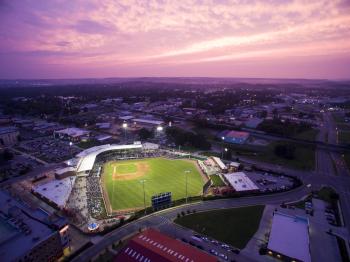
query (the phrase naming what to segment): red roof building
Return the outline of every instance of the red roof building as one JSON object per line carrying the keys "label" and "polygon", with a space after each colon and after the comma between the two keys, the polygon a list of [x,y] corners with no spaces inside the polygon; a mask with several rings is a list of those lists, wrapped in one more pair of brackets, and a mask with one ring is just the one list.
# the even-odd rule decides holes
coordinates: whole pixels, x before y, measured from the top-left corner
{"label": "red roof building", "polygon": [[191,246],[175,239],[169,237],[153,229],[149,229],[139,234],[129,241],[128,245],[121,250],[119,254],[115,257],[114,262],[185,262],[217,262],[218,260],[214,257]]}

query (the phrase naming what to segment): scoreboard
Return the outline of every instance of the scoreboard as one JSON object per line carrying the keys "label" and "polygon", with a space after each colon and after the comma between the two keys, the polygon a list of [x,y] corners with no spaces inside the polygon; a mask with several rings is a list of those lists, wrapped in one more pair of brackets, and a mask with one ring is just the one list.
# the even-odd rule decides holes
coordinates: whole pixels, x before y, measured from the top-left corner
{"label": "scoreboard", "polygon": [[163,209],[171,206],[172,199],[172,195],[171,192],[164,192],[166,193],[162,193],[155,195],[151,196],[152,208],[155,210]]}

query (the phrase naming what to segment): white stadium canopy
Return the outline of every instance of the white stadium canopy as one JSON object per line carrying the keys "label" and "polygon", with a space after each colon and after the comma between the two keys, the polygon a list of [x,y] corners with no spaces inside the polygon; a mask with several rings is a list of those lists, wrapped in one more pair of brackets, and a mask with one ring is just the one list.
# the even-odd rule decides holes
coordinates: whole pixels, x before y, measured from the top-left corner
{"label": "white stadium canopy", "polygon": [[88,171],[92,169],[97,155],[101,153],[106,151],[117,150],[136,149],[140,149],[142,148],[142,144],[122,145],[114,145],[106,144],[108,145],[103,145],[90,148],[79,153],[77,156],[80,160],[77,166],[77,172],[83,172]]}

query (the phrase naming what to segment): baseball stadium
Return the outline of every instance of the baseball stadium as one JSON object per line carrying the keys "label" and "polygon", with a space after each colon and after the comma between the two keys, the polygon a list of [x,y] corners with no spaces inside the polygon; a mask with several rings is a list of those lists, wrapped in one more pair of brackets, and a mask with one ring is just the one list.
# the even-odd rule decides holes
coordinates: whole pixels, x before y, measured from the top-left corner
{"label": "baseball stadium", "polygon": [[93,217],[99,217],[99,214],[104,211],[109,215],[129,213],[151,206],[151,197],[166,192],[171,192],[172,201],[174,201],[188,197],[202,195],[204,184],[208,181],[208,177],[201,171],[196,159],[191,159],[189,155],[167,150],[160,149],[158,145],[149,143],[144,144],[122,145],[105,145],[91,148],[82,152],[78,155],[79,161],[77,168],[78,175],[86,176],[87,198],[90,212]]}

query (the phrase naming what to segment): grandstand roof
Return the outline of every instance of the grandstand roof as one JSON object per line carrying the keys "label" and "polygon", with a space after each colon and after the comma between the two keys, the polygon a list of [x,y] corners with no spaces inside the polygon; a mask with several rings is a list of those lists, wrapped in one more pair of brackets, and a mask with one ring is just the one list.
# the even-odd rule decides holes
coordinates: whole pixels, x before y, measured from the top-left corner
{"label": "grandstand roof", "polygon": [[220,168],[221,169],[227,169],[226,165],[224,164],[220,158],[213,156],[212,158],[215,162]]}
{"label": "grandstand roof", "polygon": [[187,244],[185,244],[175,239],[169,237],[153,229],[149,229],[134,237],[122,251],[118,254],[114,260],[116,262],[127,262],[136,261],[149,262],[153,261],[166,262],[200,262],[204,261],[209,262],[214,262],[218,260],[216,258],[197,249]]}
{"label": "grandstand roof", "polygon": [[142,144],[122,145],[115,145],[105,144],[107,145],[103,145],[90,148],[83,151],[78,154],[77,157],[80,158],[79,162],[77,166],[77,172],[82,172],[91,170],[94,164],[97,155],[103,152],[113,150],[137,149],[142,149]]}

